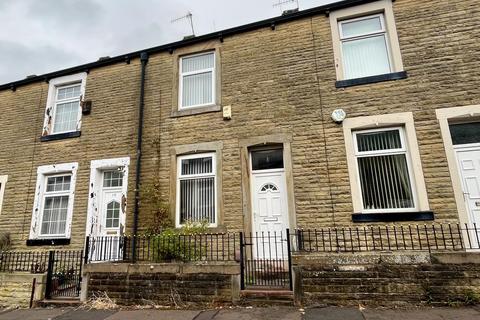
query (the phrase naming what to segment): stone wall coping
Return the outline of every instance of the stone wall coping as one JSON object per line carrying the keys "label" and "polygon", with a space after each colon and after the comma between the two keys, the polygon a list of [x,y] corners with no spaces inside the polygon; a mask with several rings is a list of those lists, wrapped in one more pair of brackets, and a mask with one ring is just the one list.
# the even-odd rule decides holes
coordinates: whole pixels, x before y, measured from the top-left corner
{"label": "stone wall coping", "polygon": [[220,274],[235,275],[240,273],[240,266],[238,262],[230,261],[226,262],[195,262],[185,263],[181,262],[175,263],[141,263],[137,264],[121,263],[113,263],[109,262],[105,263],[92,263],[84,266],[85,273],[126,273],[130,274],[139,273],[171,273],[182,274],[215,273]]}
{"label": "stone wall coping", "polygon": [[436,263],[445,264],[480,264],[480,251],[476,251],[474,252],[446,252],[432,253],[431,258],[432,262]]}
{"label": "stone wall coping", "polygon": [[16,272],[12,273],[0,273],[0,282],[5,282],[28,283],[32,283],[33,279],[35,278],[37,283],[44,283],[46,280],[46,273],[34,274],[26,272]]}
{"label": "stone wall coping", "polygon": [[431,263],[430,255],[428,251],[418,251],[414,252],[370,252],[348,253],[318,253],[295,255],[291,258],[294,265],[311,265],[315,264],[328,265],[367,265],[384,263],[389,264],[426,264]]}

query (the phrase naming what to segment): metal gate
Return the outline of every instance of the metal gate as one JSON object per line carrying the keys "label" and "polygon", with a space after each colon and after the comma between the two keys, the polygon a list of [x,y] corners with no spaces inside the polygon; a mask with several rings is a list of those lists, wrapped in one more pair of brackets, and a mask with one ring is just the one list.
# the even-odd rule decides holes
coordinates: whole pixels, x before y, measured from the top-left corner
{"label": "metal gate", "polygon": [[292,276],[290,236],[288,228],[285,233],[281,232],[247,234],[240,232],[240,249],[241,271],[241,289],[281,289],[292,290]]}
{"label": "metal gate", "polygon": [[49,254],[46,289],[46,298],[48,299],[60,297],[71,297],[75,298],[80,296],[82,267],[83,259],[83,251],[81,250],[76,251],[70,250],[61,251],[55,250],[57,251],[50,251]]}

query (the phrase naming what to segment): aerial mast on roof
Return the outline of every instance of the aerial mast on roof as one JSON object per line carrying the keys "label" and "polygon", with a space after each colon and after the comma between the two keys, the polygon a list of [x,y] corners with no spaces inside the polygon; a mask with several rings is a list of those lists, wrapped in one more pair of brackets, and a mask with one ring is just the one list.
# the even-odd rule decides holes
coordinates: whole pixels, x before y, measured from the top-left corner
{"label": "aerial mast on roof", "polygon": [[171,20],[171,23],[173,23],[184,20],[188,20],[189,23],[191,28],[192,34],[189,36],[183,37],[186,38],[194,37],[195,35],[193,21],[193,15],[189,10],[186,15],[179,17],[175,19]]}
{"label": "aerial mast on roof", "polygon": [[[274,2],[273,7],[280,7],[280,11],[282,12],[282,16],[283,15],[291,13],[296,12],[299,10],[299,0],[277,0],[279,1],[275,3]],[[292,4],[292,3],[296,5],[296,7],[292,9],[286,10],[284,12],[283,7],[285,5]]]}

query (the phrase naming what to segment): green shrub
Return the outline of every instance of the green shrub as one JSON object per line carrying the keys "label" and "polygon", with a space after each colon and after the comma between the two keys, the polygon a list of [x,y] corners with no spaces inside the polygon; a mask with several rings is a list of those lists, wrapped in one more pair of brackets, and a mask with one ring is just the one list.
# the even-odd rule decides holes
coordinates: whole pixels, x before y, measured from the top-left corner
{"label": "green shrub", "polygon": [[166,228],[159,234],[149,236],[150,241],[153,254],[153,259],[155,262],[170,261],[191,261],[200,260],[202,253],[204,253],[206,249],[206,238],[203,234],[206,230],[208,224],[207,222],[197,223],[188,222],[181,228]]}

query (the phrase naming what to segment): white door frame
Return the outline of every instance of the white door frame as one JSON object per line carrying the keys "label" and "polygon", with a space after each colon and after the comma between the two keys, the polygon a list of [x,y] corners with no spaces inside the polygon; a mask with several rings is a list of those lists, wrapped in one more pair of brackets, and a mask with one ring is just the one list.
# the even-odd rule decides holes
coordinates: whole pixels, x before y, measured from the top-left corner
{"label": "white door frame", "polygon": [[[112,169],[121,168],[123,172],[122,191],[122,196],[126,201],[128,186],[128,177],[130,158],[125,156],[124,158],[120,158],[96,160],[91,161],[90,185],[89,186],[88,203],[87,216],[86,231],[85,235],[88,236],[98,234],[98,218],[99,218],[98,214],[101,208],[101,204],[99,201],[101,197],[100,194],[102,191],[102,185],[103,171]],[[126,206],[120,216],[120,226],[121,232],[124,232],[126,219]]]}
{"label": "white door frame", "polygon": [[[281,146],[282,152],[282,156],[284,167],[276,169],[253,170],[252,163],[252,152],[255,152],[257,150],[262,150],[275,149],[275,146],[271,146],[266,145],[265,147],[255,148],[248,150],[248,162],[250,175],[249,179],[250,185],[249,187],[250,191],[250,197],[251,217],[251,226],[252,234],[254,234],[256,229],[255,224],[254,201],[255,194],[253,176],[256,174],[261,174],[276,173],[280,172],[283,173],[284,185],[285,189],[286,211],[286,216],[284,220],[285,225],[285,229],[290,228],[290,220],[289,200],[287,179],[285,167],[285,149],[283,145]],[[280,148],[277,146],[278,150]]]}
{"label": "white door frame", "polygon": [[[465,194],[466,190],[465,187],[465,183],[461,168],[459,165],[459,161],[458,154],[459,152],[472,151],[480,151],[480,143],[474,143],[472,144],[454,145],[453,148],[455,152],[456,161],[457,165],[458,173],[461,180],[462,193]],[[467,200],[464,197],[464,203],[466,208],[467,214],[467,222],[469,226],[473,226],[473,224],[475,221],[473,214]],[[480,224],[477,224],[477,228],[480,228]]]}

